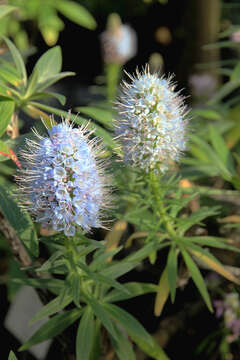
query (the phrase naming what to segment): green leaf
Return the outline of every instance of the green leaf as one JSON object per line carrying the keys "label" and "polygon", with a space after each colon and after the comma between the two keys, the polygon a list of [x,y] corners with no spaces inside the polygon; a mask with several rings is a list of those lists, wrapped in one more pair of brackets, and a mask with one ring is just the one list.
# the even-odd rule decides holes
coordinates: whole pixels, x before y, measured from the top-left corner
{"label": "green leaf", "polygon": [[92,347],[90,356],[89,360],[99,360],[101,356],[102,352],[101,335],[101,323],[99,319],[97,317],[95,321],[94,331],[94,335]]}
{"label": "green leaf", "polygon": [[105,276],[104,277],[103,272],[99,273],[95,272],[89,270],[89,267],[85,265],[81,262],[79,260],[78,265],[79,267],[84,270],[89,277],[97,282],[102,283],[104,283],[121,291],[125,293],[128,293],[127,289],[124,288],[121,284],[114,280],[113,280],[111,276]]}
{"label": "green leaf", "polygon": [[216,120],[221,120],[222,118],[222,117],[217,111],[209,109],[194,109],[192,112],[194,116],[197,115],[207,119]]}
{"label": "green leaf", "polygon": [[76,74],[73,72],[60,72],[62,73],[57,73],[59,74],[49,76],[46,80],[40,83],[38,83],[37,87],[36,85],[36,89],[38,92],[43,90],[49,87],[60,80],[66,77],[70,76],[74,76]]}
{"label": "green leaf", "polygon": [[94,338],[94,329],[95,325],[94,318],[94,314],[90,306],[86,306],[84,311],[83,316],[82,316],[78,327],[76,341],[76,360],[89,360]]}
{"label": "green leaf", "polygon": [[171,246],[170,250],[169,251],[167,263],[168,279],[169,286],[170,290],[171,299],[172,303],[174,302],[176,293],[177,277],[178,271],[177,256],[178,258],[177,250],[175,246]]}
{"label": "green leaf", "polygon": [[6,191],[4,187],[0,185],[0,207],[1,211],[15,231],[27,249],[30,253],[32,255],[36,257],[38,256],[38,240],[34,225],[28,213],[25,211],[19,208],[17,203],[13,196]]}
{"label": "green leaf", "polygon": [[26,70],[22,57],[20,53],[16,47],[8,38],[4,37],[3,38],[7,44],[9,49],[11,53],[15,64],[17,69],[18,74],[22,80],[24,85],[25,86],[26,86],[27,80],[27,74]]}
{"label": "green leaf", "polygon": [[11,120],[12,115],[14,111],[14,108],[15,106],[13,101],[1,101],[0,99],[0,111],[1,115],[0,128],[0,137],[3,135],[6,130],[7,127]]}
{"label": "green leaf", "polygon": [[96,28],[96,23],[94,19],[90,13],[82,6],[73,1],[57,0],[56,2],[55,0],[55,5],[58,11],[59,11],[66,17],[77,24],[86,28],[92,30]]}
{"label": "green leaf", "polygon": [[123,327],[124,327],[129,334],[130,336],[134,335],[138,337],[140,339],[147,342],[151,345],[153,346],[153,342],[152,338],[147,332],[141,324],[131,315],[124,310],[117,306],[113,304],[109,304],[105,303],[101,305],[106,311],[109,315],[111,317],[118,323]]}
{"label": "green leaf", "polygon": [[206,286],[203,278],[198,268],[195,263],[192,259],[188,253],[185,249],[181,247],[181,252],[182,254],[187,267],[189,270],[192,276],[192,278],[195,284],[203,298],[208,308],[212,313],[213,311],[213,309],[211,303],[210,297]]}
{"label": "green leaf", "polygon": [[152,241],[151,241],[146,245],[136,252],[132,254],[125,258],[125,261],[130,262],[139,262],[146,258],[147,257],[154,251],[160,250],[161,249],[169,245],[169,242],[160,243],[165,239],[165,236],[161,236],[163,237],[159,237],[158,242]]}
{"label": "green leaf", "polygon": [[0,8],[0,19],[7,15],[13,11],[19,8],[16,8],[18,7],[7,5],[1,5]]}
{"label": "green leaf", "polygon": [[28,349],[34,345],[38,344],[44,341],[52,338],[55,337],[77,320],[82,314],[84,309],[80,309],[76,308],[75,309],[67,311],[64,312],[57,315],[52,318],[42,326],[36,332],[27,342],[20,347],[19,351],[23,351]]}
{"label": "green leaf", "polygon": [[117,339],[117,335],[114,328],[111,320],[107,312],[102,304],[99,304],[97,300],[93,297],[90,297],[85,300],[88,302],[88,303],[92,308],[96,316],[98,317],[102,324],[111,335],[116,339]]}
{"label": "green leaf", "polygon": [[63,300],[61,301],[60,302],[61,296],[60,294],[59,296],[58,296],[47,304],[41,308],[41,310],[36,314],[34,316],[29,323],[30,325],[45,318],[54,314],[60,311],[70,304],[72,300],[72,296],[70,295],[65,296]]}
{"label": "green leaf", "polygon": [[102,124],[112,128],[113,126],[113,122],[112,124],[113,119],[112,112],[104,109],[97,108],[91,107],[84,106],[80,107],[77,107],[76,110],[82,113],[91,117],[96,120]]}
{"label": "green leaf", "polygon": [[114,349],[119,359],[120,360],[135,360],[136,358],[131,344],[127,338],[127,337],[123,332],[123,330],[118,327],[113,321],[112,324],[114,328],[117,335],[117,337],[116,339],[112,337],[111,336],[111,341]]}
{"label": "green leaf", "polygon": [[209,129],[210,139],[215,150],[218,154],[219,156],[222,160],[224,164],[231,172],[231,173],[235,173],[234,166],[234,164],[232,156],[223,138],[218,131],[213,125],[209,125]]}
{"label": "green leaf", "polygon": [[200,224],[202,220],[210,216],[213,216],[218,214],[219,212],[219,206],[214,206],[216,207],[203,207],[198,210],[194,212],[187,218],[179,218],[178,221],[178,230],[179,228],[181,234],[183,235],[188,229],[194,225],[199,224]]}
{"label": "green leaf", "polygon": [[152,337],[152,339],[151,345],[149,342],[145,341],[134,334],[132,334],[131,337],[133,340],[138,346],[141,349],[148,355],[152,358],[156,360],[170,360],[169,358],[164,351],[157,343]]}
{"label": "green leaf", "polygon": [[231,81],[234,80],[235,80],[240,77],[240,62],[238,62],[235,66],[232,72],[230,79]]}
{"label": "green leaf", "polygon": [[124,284],[123,286],[128,290],[129,294],[126,294],[122,292],[120,292],[116,289],[114,289],[106,295],[103,299],[104,302],[108,302],[110,303],[124,300],[128,299],[142,295],[149,293],[156,292],[158,288],[158,286],[154,284],[146,283],[129,282],[129,283]]}
{"label": "green leaf", "polygon": [[12,350],[11,350],[8,357],[8,360],[17,360],[17,358],[13,352]]}
{"label": "green leaf", "polygon": [[36,92],[28,99],[31,100],[35,100],[49,98],[55,98],[59,101],[61,105],[65,105],[66,101],[66,97],[63,95],[58,93],[52,92]]}
{"label": "green leaf", "polygon": [[38,80],[37,83],[40,84],[42,83],[53,76],[58,74],[61,70],[62,66],[62,54],[60,46],[55,46],[49,50],[44,53],[39,59],[34,67],[33,71],[33,75],[36,72]]}
{"label": "green leaf", "polygon": [[52,278],[46,279],[40,279],[22,278],[14,278],[10,281],[13,281],[18,284],[29,286],[37,288],[45,288],[49,289],[55,293],[55,292],[59,293],[62,289],[64,286],[65,282],[62,280]]}
{"label": "green leaf", "polygon": [[239,253],[240,251],[240,249],[227,243],[227,240],[223,238],[218,237],[206,236],[196,236],[192,237],[185,237],[183,238],[186,243],[190,241],[195,243],[207,246],[212,247],[229,250],[234,251]]}
{"label": "green leaf", "polygon": [[101,271],[101,275],[106,276],[104,277],[109,277],[110,279],[114,279],[119,277],[135,268],[138,263],[139,262],[132,262],[128,261],[130,262],[124,262],[112,264],[110,265],[106,268]]}
{"label": "green leaf", "polygon": [[73,296],[73,300],[76,306],[79,307],[80,307],[80,302],[81,286],[81,282],[80,284],[81,279],[81,275],[77,273],[72,273],[70,278],[72,294]]}

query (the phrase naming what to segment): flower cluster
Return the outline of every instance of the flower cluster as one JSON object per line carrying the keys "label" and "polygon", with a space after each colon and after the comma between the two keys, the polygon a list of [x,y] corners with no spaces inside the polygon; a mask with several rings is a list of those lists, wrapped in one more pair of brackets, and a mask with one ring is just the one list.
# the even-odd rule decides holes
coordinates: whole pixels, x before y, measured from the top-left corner
{"label": "flower cluster", "polygon": [[229,329],[231,333],[227,336],[226,340],[230,343],[238,339],[239,339],[240,333],[240,302],[238,293],[230,293],[226,295],[224,300],[216,300],[213,302],[216,309],[216,317],[221,317],[222,315],[224,319],[224,323],[227,329]]}
{"label": "flower cluster", "polygon": [[89,139],[90,134],[87,127],[73,128],[67,119],[60,124],[55,125],[48,131],[49,137],[42,137],[36,133],[39,141],[27,140],[27,150],[22,152],[22,167],[19,171],[19,175],[16,180],[20,186],[20,192],[22,195],[22,202],[31,212],[35,217],[37,222],[39,222],[46,228],[52,228],[58,231],[64,231],[65,235],[73,236],[78,226],[85,230],[89,230],[93,227],[101,227],[101,222],[100,218],[102,210],[106,207],[107,193],[107,189],[106,178],[103,174],[103,167],[101,162],[97,158],[101,151],[101,147],[96,139],[92,140]]}
{"label": "flower cluster", "polygon": [[148,67],[141,73],[137,71],[136,76],[131,78],[132,82],[130,84],[123,81],[123,91],[116,106],[119,114],[119,119],[116,132],[122,144],[125,161],[132,165],[140,168],[146,172],[153,170],[164,172],[168,169],[170,164],[179,160],[181,154],[185,149],[185,135],[187,122],[185,119],[186,112],[182,97],[178,93],[174,92],[175,86],[172,82],[171,78],[167,79],[163,77],[159,78],[157,74],[150,74]]}

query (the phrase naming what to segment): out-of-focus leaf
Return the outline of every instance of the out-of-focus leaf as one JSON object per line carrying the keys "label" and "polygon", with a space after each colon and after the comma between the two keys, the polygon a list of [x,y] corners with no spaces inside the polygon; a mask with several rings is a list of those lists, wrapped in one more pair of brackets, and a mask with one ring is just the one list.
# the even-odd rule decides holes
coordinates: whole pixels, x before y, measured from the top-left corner
{"label": "out-of-focus leaf", "polygon": [[13,352],[12,350],[11,350],[8,357],[8,360],[17,360],[17,358]]}
{"label": "out-of-focus leaf", "polygon": [[207,119],[216,120],[221,120],[222,118],[222,117],[217,111],[209,109],[194,109],[192,112],[194,116],[197,115]]}
{"label": "out-of-focus leaf", "polygon": [[55,5],[58,11],[59,11],[66,17],[77,24],[86,28],[92,30],[96,28],[96,22],[93,17],[84,7],[77,3],[72,1],[56,0],[55,1]]}
{"label": "out-of-focus leaf", "polygon": [[9,101],[3,100],[0,99],[0,112],[1,116],[0,127],[0,137],[3,135],[6,130],[7,127],[11,120],[12,115],[14,111],[14,108],[15,106],[13,101]]}
{"label": "out-of-focus leaf", "polygon": [[[126,230],[127,226],[127,222],[123,220],[119,220],[117,221],[116,221],[111,230],[111,231],[108,232],[105,238],[106,244],[107,242],[107,247],[106,251],[110,251],[116,249],[123,234]],[[112,258],[112,256],[107,259],[107,262],[111,262]]]}
{"label": "out-of-focus leaf", "polygon": [[63,95],[58,93],[52,92],[37,92],[31,96],[29,100],[35,100],[49,98],[55,98],[59,101],[61,105],[65,105],[66,99],[67,98]]}
{"label": "out-of-focus leaf", "polygon": [[7,15],[13,11],[17,9],[17,7],[9,5],[1,5],[0,8],[0,19]]}
{"label": "out-of-focus leaf", "polygon": [[82,314],[84,309],[80,309],[76,308],[75,309],[63,312],[63,313],[58,314],[52,318],[37,330],[35,334],[24,344],[20,347],[19,351],[23,351],[28,349],[34,345],[38,344],[44,341],[52,338],[55,337],[77,320]]}
{"label": "out-of-focus leaf", "polygon": [[156,296],[154,309],[154,313],[156,316],[160,316],[161,313],[169,295],[170,290],[169,288],[168,273],[167,266],[166,266],[160,278],[158,286],[158,290]]}
{"label": "out-of-focus leaf", "polygon": [[76,345],[76,360],[89,360],[92,346],[94,338],[94,328],[95,324],[94,319],[94,314],[90,306],[86,306],[85,309],[80,321],[77,332]]}
{"label": "out-of-focus leaf", "polygon": [[236,78],[240,77],[240,62],[238,62],[235,66],[232,72],[231,77],[230,79],[233,80],[238,79]]}
{"label": "out-of-focus leaf", "polygon": [[112,128],[113,126],[112,112],[104,109],[97,108],[91,107],[83,106],[81,107],[77,107],[76,110],[82,113],[91,117],[96,120],[102,124]]}
{"label": "out-of-focus leaf", "polygon": [[1,211],[15,231],[23,243],[30,253],[32,255],[38,257],[38,240],[36,232],[32,221],[29,215],[26,211],[20,210],[19,206],[18,206],[17,202],[11,194],[6,191],[4,187],[0,185],[0,207]]}
{"label": "out-of-focus leaf", "polygon": [[27,80],[27,74],[23,59],[21,55],[16,47],[10,40],[5,37],[3,37],[3,38],[7,44],[9,49],[11,53],[18,72],[18,74],[22,80],[24,86],[26,86]]}
{"label": "out-of-focus leaf", "polygon": [[197,266],[188,253],[184,248],[181,248],[181,251],[185,262],[187,267],[189,270],[192,276],[192,278],[195,284],[203,298],[208,308],[212,313],[213,311],[213,309],[211,303],[210,297],[208,292],[203,278]]}
{"label": "out-of-focus leaf", "polygon": [[209,129],[210,139],[215,150],[222,160],[223,162],[229,170],[233,173],[235,172],[234,168],[234,164],[232,156],[225,142],[223,137],[222,137],[214,126],[210,125],[209,124]]}

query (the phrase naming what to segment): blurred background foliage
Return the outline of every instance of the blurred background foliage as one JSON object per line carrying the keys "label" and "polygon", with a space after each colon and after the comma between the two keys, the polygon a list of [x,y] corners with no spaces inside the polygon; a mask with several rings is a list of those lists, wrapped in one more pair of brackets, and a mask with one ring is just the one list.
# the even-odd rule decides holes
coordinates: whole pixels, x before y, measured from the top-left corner
{"label": "blurred background foliage", "polygon": [[[91,118],[96,129],[95,133],[103,138],[109,152],[115,156],[115,144],[112,138],[113,116],[112,103],[116,97],[120,80],[125,77],[123,69],[131,72],[149,62],[150,68],[162,74],[175,73],[179,89],[184,88],[182,92],[190,109],[191,118],[188,151],[177,170],[177,175],[181,176],[176,197],[187,206],[181,214],[183,219],[188,218],[191,223],[187,233],[188,237],[200,236],[225,237],[227,245],[239,248],[240,224],[240,154],[240,1],[214,0],[179,1],[169,0],[120,0],[116,2],[105,0],[78,1],[58,0],[11,0],[0,2],[0,35],[6,37],[1,40],[0,78],[1,112],[4,116],[0,126],[1,142],[1,180],[4,185],[15,172],[17,163],[16,154],[23,141],[23,136],[33,124],[40,129],[39,115],[48,123],[50,113],[65,117],[68,110],[72,108],[72,119],[80,125]],[[122,306],[136,317],[154,337],[158,344],[164,348],[172,359],[177,359],[184,344],[189,350],[180,354],[186,359],[238,360],[240,352],[240,315],[239,288],[225,279],[233,276],[239,279],[240,271],[239,254],[218,248],[213,250],[213,255],[227,266],[217,271],[225,277],[216,276],[216,265],[208,261],[204,262],[194,248],[195,252],[194,259],[201,269],[213,302],[215,313],[211,314],[204,306],[189,279],[190,275],[183,261],[179,262],[178,292],[176,301],[172,305],[168,299],[169,291],[172,299],[175,295],[166,282],[165,264],[168,254],[163,248],[160,257],[155,250],[148,254],[149,262],[145,259],[136,269],[120,278],[122,282],[141,280],[159,285],[157,298],[151,294],[121,302]],[[120,243],[127,255],[141,249],[143,234],[150,222],[139,222],[139,214],[130,209],[140,193],[144,208],[146,192],[141,193],[141,179],[116,165],[118,187],[122,189],[127,177],[128,185],[120,194],[122,203],[115,215],[117,219],[110,234],[95,233],[101,239],[104,235],[111,249],[116,249]],[[114,13],[117,24],[128,24],[137,34],[137,52],[128,58],[105,61],[101,34],[109,28],[109,20]],[[10,258],[9,247],[1,236],[1,274],[6,275],[8,269],[15,277],[19,270]],[[8,297],[12,298],[19,286],[10,283]],[[4,328],[1,334],[10,336],[11,344],[20,345]],[[137,359],[144,359],[143,351],[137,348]],[[151,205],[147,204],[148,208],[142,215],[147,219]],[[3,313],[7,311],[9,304],[5,296],[5,309],[3,303]],[[26,232],[22,237],[22,241],[29,242],[29,236]],[[49,358],[58,352],[52,348],[49,353]],[[158,314],[162,313],[160,317],[153,315],[154,304]],[[130,199],[133,189],[137,194]],[[209,297],[204,292],[205,302]],[[18,127],[21,133],[15,134]]]}

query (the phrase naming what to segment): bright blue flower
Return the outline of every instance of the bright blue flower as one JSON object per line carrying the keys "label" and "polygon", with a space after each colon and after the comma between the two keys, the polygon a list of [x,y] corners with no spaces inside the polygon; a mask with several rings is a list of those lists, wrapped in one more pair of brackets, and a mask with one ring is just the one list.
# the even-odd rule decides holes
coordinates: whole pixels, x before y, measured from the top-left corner
{"label": "bright blue flower", "polygon": [[41,141],[35,142],[27,139],[27,149],[21,154],[23,161],[17,179],[22,195],[22,202],[31,212],[35,217],[36,221],[41,223],[46,228],[52,228],[57,231],[64,231],[65,235],[69,236],[73,236],[78,226],[87,231],[94,227],[98,227],[102,226],[102,215],[108,201],[108,196],[106,176],[103,173],[103,165],[99,158],[101,151],[101,147],[93,140],[89,140],[89,134],[88,129],[83,127],[74,129],[66,119],[60,124],[53,126],[51,130],[48,130],[49,137],[44,138],[37,134]]}

